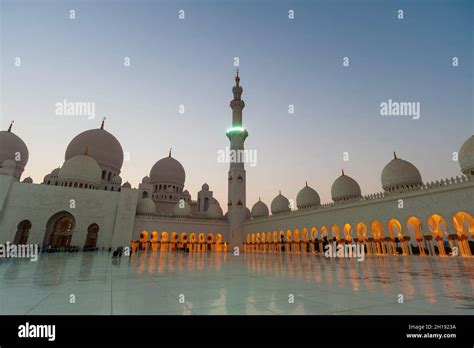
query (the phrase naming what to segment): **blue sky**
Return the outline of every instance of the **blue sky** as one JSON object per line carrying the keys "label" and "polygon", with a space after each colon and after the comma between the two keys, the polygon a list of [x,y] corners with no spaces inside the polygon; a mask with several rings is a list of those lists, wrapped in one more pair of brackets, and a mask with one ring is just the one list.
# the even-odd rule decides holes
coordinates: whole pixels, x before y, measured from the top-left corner
{"label": "blue sky", "polygon": [[[330,200],[330,186],[343,169],[358,181],[364,194],[381,191],[380,174],[384,165],[392,159],[392,151],[419,167],[424,181],[460,175],[458,164],[451,156],[474,131],[473,104],[473,1],[228,1],[23,1],[1,0],[1,127],[6,129],[11,119],[15,119],[14,131],[25,140],[30,150],[30,160],[25,173],[38,182],[49,172],[63,163],[66,146],[75,135],[87,129],[99,127],[102,116],[107,116],[106,128],[118,138],[131,160],[122,167],[122,178],[136,186],[157,160],[167,155],[170,146],[174,156],[184,165],[187,174],[186,185],[194,199],[203,182],[208,183],[223,207],[227,199],[227,164],[217,163],[217,151],[229,145],[224,131],[230,126],[233,77],[235,73],[234,57],[239,57],[243,98],[246,103],[243,119],[249,134],[245,147],[257,151],[257,166],[247,168],[247,204],[250,208],[260,195],[267,204],[279,191],[292,200],[306,181],[317,190],[325,203]],[[380,103],[388,100],[420,102],[422,115],[417,121],[407,117],[384,117],[380,115]],[[96,102],[96,119],[79,116],[57,116],[54,104],[64,100]],[[22,67],[14,67],[14,57],[22,57]],[[123,67],[123,57],[131,57],[131,67]],[[350,57],[350,67],[342,67],[342,57]],[[404,20],[397,19],[397,9],[404,9]],[[76,20],[69,19],[69,9],[76,10]],[[459,67],[452,67],[452,57],[459,57]],[[185,20],[178,19],[179,9],[185,9]],[[295,10],[295,19],[288,20],[289,9]],[[288,114],[288,104],[294,104],[295,114]],[[185,105],[185,114],[178,114],[179,104]],[[343,161],[343,152],[349,152],[349,161]]]}

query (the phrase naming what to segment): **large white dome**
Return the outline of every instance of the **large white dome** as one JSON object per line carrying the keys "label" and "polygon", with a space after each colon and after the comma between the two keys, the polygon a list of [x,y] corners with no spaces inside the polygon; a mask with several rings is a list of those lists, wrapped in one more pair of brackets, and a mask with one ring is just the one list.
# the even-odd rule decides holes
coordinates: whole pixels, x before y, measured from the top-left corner
{"label": "large white dome", "polygon": [[11,160],[15,161],[16,167],[19,168],[18,174],[21,174],[26,166],[29,158],[29,153],[28,149],[26,145],[21,138],[16,135],[10,131],[0,131],[0,164],[7,160]]}
{"label": "large white dome", "polygon": [[381,175],[382,188],[387,191],[406,188],[413,186],[417,186],[422,185],[422,178],[420,173],[416,167],[411,163],[407,161],[401,159],[397,157],[394,152],[394,157],[383,169]]}
{"label": "large white dome", "polygon": [[298,194],[296,200],[298,210],[299,209],[317,206],[320,205],[320,199],[319,195],[314,189],[310,187],[306,184],[306,186],[301,189]]}
{"label": "large white dome", "polygon": [[159,183],[176,184],[174,185],[184,186],[185,178],[185,171],[183,167],[180,162],[170,156],[160,159],[152,168],[150,174],[151,183],[154,184]]}
{"label": "large white dome", "polygon": [[255,218],[264,217],[269,216],[269,210],[266,204],[259,199],[260,200],[256,202],[253,206],[251,212],[252,217]]}
{"label": "large white dome", "polygon": [[99,186],[101,182],[101,169],[96,160],[91,157],[87,155],[77,155],[67,160],[61,168],[58,175],[58,181],[63,182],[82,183],[94,185]]}
{"label": "large white dome", "polygon": [[156,210],[156,206],[152,199],[147,197],[146,198],[142,198],[139,202],[137,206],[137,213],[143,215],[151,215],[155,214]]}
{"label": "large white dome", "polygon": [[84,153],[84,152],[87,147],[88,155],[96,160],[100,166],[110,167],[118,171],[121,169],[123,162],[123,150],[120,143],[112,134],[101,128],[102,129],[94,129],[85,131],[76,136],[70,143],[66,149],[65,158],[67,160],[73,157]]}
{"label": "large white dome", "polygon": [[459,163],[461,170],[465,175],[474,176],[474,135],[467,139],[461,147],[459,151],[459,155],[458,157]]}
{"label": "large white dome", "polygon": [[280,193],[272,200],[271,205],[271,210],[272,214],[277,214],[290,211],[291,210],[289,200],[284,196]]}
{"label": "large white dome", "polygon": [[341,176],[336,179],[333,184],[331,188],[331,195],[334,202],[353,199],[361,197],[361,190],[359,184],[352,178],[346,175],[343,171]]}

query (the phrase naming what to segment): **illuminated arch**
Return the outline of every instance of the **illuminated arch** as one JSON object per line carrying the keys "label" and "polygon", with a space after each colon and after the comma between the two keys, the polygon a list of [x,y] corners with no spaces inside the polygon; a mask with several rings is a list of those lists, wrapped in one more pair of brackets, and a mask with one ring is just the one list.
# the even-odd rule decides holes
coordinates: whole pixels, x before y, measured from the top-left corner
{"label": "illuminated arch", "polygon": [[374,238],[379,239],[384,238],[383,228],[382,223],[378,220],[374,220],[371,225],[371,231]]}
{"label": "illuminated arch", "polygon": [[198,236],[198,240],[200,243],[204,243],[205,241],[205,235],[204,233],[200,233]]}
{"label": "illuminated arch", "polygon": [[344,234],[344,238],[349,241],[353,240],[352,239],[352,226],[350,224],[346,223],[343,227]]}
{"label": "illuminated arch", "polygon": [[407,219],[407,228],[408,232],[411,232],[415,240],[423,240],[423,233],[421,229],[422,228],[422,224],[421,220],[414,216],[412,216]]}
{"label": "illuminated arch", "polygon": [[308,230],[306,227],[302,229],[302,239],[303,241],[307,241],[308,239]]}
{"label": "illuminated arch", "polygon": [[364,222],[359,222],[356,226],[356,234],[359,240],[365,240],[368,238],[367,231],[367,227]]}
{"label": "illuminated arch", "polygon": [[207,238],[207,251],[214,251],[214,237],[213,233],[208,233]]}
{"label": "illuminated arch", "polygon": [[327,226],[322,226],[320,229],[320,233],[321,239],[327,238],[329,240],[330,235],[329,234]]}
{"label": "illuminated arch", "polygon": [[340,239],[340,230],[338,225],[334,224],[331,228],[331,237],[333,238],[335,237],[337,241]]}
{"label": "illuminated arch", "polygon": [[288,242],[292,240],[292,232],[289,228],[286,233],[286,238]]}
{"label": "illuminated arch", "polygon": [[387,224],[387,228],[390,236],[392,239],[399,238],[399,239],[403,238],[402,226],[398,219],[393,218],[389,220]]}
{"label": "illuminated arch", "polygon": [[455,213],[452,218],[452,222],[455,230],[457,234],[461,236],[463,235],[467,236],[470,234],[471,237],[474,238],[474,218],[470,214],[463,211],[458,211],[460,212]]}
{"label": "illuminated arch", "polygon": [[297,242],[300,240],[300,236],[299,231],[298,229],[295,229],[293,233],[293,240]]}
{"label": "illuminated arch", "polygon": [[146,231],[142,231],[140,234],[140,242],[142,243],[146,243],[148,240],[149,233]]}
{"label": "illuminated arch", "polygon": [[318,231],[316,227],[312,227],[310,234],[310,237],[312,241],[313,241],[318,238]]}
{"label": "illuminated arch", "polygon": [[429,216],[427,220],[428,226],[434,238],[440,238],[444,239],[448,235],[447,230],[447,223],[446,221],[441,215],[437,214],[431,214],[433,215]]}

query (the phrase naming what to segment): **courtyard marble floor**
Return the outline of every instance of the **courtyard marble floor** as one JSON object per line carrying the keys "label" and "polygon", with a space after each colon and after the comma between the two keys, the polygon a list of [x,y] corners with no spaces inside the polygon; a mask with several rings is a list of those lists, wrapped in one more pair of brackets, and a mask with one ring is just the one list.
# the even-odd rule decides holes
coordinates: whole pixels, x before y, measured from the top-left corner
{"label": "courtyard marble floor", "polygon": [[[112,261],[111,254],[106,251],[99,252],[42,254],[37,262],[26,260],[0,260],[0,314],[104,314],[165,314],[260,314],[265,315],[292,314],[474,314],[474,259],[405,256],[367,257],[361,263],[354,259],[328,259],[308,254],[243,254],[236,256],[230,253],[197,254],[155,253],[142,253]],[[403,303],[398,303],[399,294],[403,295]]]}

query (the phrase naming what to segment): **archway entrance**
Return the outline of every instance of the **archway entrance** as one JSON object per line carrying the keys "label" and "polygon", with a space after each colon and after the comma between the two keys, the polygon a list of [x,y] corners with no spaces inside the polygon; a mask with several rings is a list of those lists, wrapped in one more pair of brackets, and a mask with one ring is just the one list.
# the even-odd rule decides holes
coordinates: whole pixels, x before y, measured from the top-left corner
{"label": "archway entrance", "polygon": [[213,251],[214,247],[213,242],[214,244],[214,237],[212,233],[210,233],[209,235],[208,233],[207,240],[207,251]]}
{"label": "archway entrance", "polygon": [[14,244],[20,245],[21,244],[26,244],[28,240],[29,234],[29,232],[32,226],[31,222],[28,220],[24,220],[18,224],[17,231],[15,235],[14,242]]}
{"label": "archway entrance", "polygon": [[75,219],[71,213],[67,212],[60,212],[51,217],[47,223],[45,236],[43,244],[47,245],[51,245],[53,247],[67,247],[70,245],[75,224]]}
{"label": "archway entrance", "polygon": [[98,235],[99,230],[100,230],[99,226],[95,223],[89,226],[87,231],[87,235],[85,243],[84,248],[87,249],[95,248],[97,243]]}
{"label": "archway entrance", "polygon": [[139,250],[147,250],[148,244],[149,235],[147,231],[143,231],[140,233]]}

